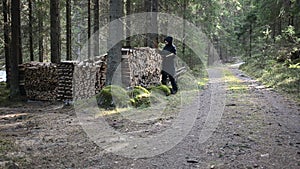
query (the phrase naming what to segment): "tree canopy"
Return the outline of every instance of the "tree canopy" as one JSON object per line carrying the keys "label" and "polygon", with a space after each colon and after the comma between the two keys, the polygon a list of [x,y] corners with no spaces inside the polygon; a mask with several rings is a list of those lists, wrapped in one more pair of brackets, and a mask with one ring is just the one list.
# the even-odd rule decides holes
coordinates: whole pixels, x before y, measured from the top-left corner
{"label": "tree canopy", "polygon": [[[70,60],[78,57],[85,42],[89,42],[89,56],[100,55],[98,47],[102,45],[96,38],[88,41],[92,33],[98,33],[97,38],[102,32],[98,32],[99,28],[105,25],[113,19],[135,13],[146,12],[161,12],[176,15],[201,28],[205,33],[223,63],[234,61],[238,58],[262,68],[271,63],[275,62],[284,65],[295,67],[299,66],[300,20],[300,1],[296,0],[213,0],[166,0],[162,1],[156,0],[124,0],[120,1],[106,0],[72,1],[73,0],[61,1],[23,0],[19,1],[11,0],[2,0],[0,7],[1,11],[0,20],[1,25],[0,29],[3,33],[0,37],[0,59],[4,61],[7,68],[16,69],[18,63],[33,61],[50,61],[58,63],[62,60]],[[148,35],[136,35],[128,38],[119,45],[134,47],[143,46],[158,47],[165,35],[146,34]],[[197,59],[192,51],[183,42],[177,42],[179,55],[185,62],[189,63],[191,68],[198,68]],[[144,29],[154,29],[160,24],[167,24],[152,15],[150,27]],[[119,29],[118,35],[123,36],[130,34],[130,23],[125,23],[126,29]],[[208,58],[215,54],[208,51],[207,56]],[[111,36],[115,36],[110,32],[103,32]],[[16,78],[18,74],[11,74],[12,78]],[[185,32],[190,29],[184,26]],[[117,14],[113,11],[120,12]]]}

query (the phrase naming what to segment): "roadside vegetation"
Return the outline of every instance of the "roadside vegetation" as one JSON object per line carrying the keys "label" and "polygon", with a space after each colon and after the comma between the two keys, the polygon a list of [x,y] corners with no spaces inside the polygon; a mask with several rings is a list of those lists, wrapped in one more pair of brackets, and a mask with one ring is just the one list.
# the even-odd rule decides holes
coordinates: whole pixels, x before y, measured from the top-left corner
{"label": "roadside vegetation", "polygon": [[[300,102],[300,42],[300,38],[297,38],[295,29],[291,25],[283,31],[282,35],[278,35],[273,43],[262,43],[261,46],[257,46],[258,50],[250,56],[244,56],[245,64],[241,65],[241,69],[251,76],[257,79],[261,82],[267,87],[271,87],[292,98],[299,102]],[[264,38],[267,39],[267,37]]]}

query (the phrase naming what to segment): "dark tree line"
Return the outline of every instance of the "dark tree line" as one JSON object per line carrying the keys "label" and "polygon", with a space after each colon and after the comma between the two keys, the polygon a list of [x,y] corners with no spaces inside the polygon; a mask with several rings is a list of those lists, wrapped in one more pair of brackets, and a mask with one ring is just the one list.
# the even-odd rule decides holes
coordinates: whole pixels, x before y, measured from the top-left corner
{"label": "dark tree line", "polygon": [[[6,85],[10,87],[12,96],[18,95],[18,64],[29,61],[50,61],[54,63],[58,63],[63,60],[71,60],[79,56],[84,43],[88,41],[88,57],[98,56],[101,45],[99,41],[99,29],[106,24],[125,15],[142,12],[154,12],[146,17],[147,23],[145,29],[156,33],[159,26],[168,27],[168,23],[157,19],[155,12],[162,12],[176,15],[191,23],[201,27],[202,31],[206,34],[211,43],[208,43],[206,54],[210,61],[217,55],[225,62],[232,61],[235,56],[244,56],[245,60],[255,57],[259,60],[267,60],[262,56],[269,52],[275,53],[284,48],[290,53],[299,50],[300,22],[300,2],[296,0],[268,0],[264,1],[252,0],[230,0],[226,1],[216,0],[209,1],[205,0],[166,0],[162,1],[154,0],[99,0],[77,1],[68,0],[64,1],[54,0],[49,1],[37,0],[2,0],[1,7],[2,11],[1,20],[1,29],[3,33],[1,39],[4,43],[0,47],[0,54],[5,55],[5,63],[8,76]],[[120,61],[121,55],[119,50],[122,46],[135,47],[141,46],[158,47],[158,45],[168,33],[168,30],[164,30],[164,35],[153,34],[137,35],[130,37],[114,46],[108,51],[109,57],[109,69],[107,78],[111,76]],[[199,68],[199,59],[185,43],[185,37],[182,42],[176,42],[179,56],[192,68]],[[129,36],[131,32],[131,23],[127,22],[116,28],[111,28],[107,33],[109,38],[116,36]],[[188,29],[183,21],[183,37]],[[280,57],[285,61],[291,59],[288,57]],[[112,79],[108,78],[107,85]]]}

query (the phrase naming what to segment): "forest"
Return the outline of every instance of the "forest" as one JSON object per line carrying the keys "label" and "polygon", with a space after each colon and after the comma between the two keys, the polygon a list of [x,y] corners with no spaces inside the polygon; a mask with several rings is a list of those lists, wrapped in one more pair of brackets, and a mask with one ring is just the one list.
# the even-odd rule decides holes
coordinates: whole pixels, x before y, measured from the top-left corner
{"label": "forest", "polygon": [[[291,93],[299,87],[299,64],[300,2],[296,0],[270,0],[266,1],[250,0],[232,0],[228,1],[216,0],[209,1],[197,0],[181,0],[171,1],[167,0],[137,1],[133,0],[119,1],[92,0],[84,1],[49,1],[29,0],[25,1],[3,0],[0,7],[2,12],[0,17],[2,35],[0,49],[1,69],[7,71],[7,87],[11,89],[11,95],[18,95],[18,73],[15,68],[20,64],[32,61],[59,63],[64,60],[71,60],[78,57],[85,42],[102,27],[114,20],[131,14],[145,12],[158,12],[171,14],[181,17],[188,22],[200,27],[216,50],[216,52],[223,63],[233,62],[238,59],[246,63],[241,67],[252,76],[259,78],[269,86],[277,87]],[[136,47],[145,46],[156,47],[168,33],[164,35],[154,34],[136,35],[127,38],[118,46]],[[176,43],[180,57],[193,68],[198,66],[193,65],[198,58],[186,45],[184,41]],[[125,29],[120,28],[117,32],[121,32],[118,36],[130,35],[130,22]],[[93,52],[89,50],[89,55],[99,56],[99,48],[93,48]],[[99,40],[94,40],[89,46],[99,46]],[[159,25],[164,23],[156,19],[155,23]],[[206,57],[210,58],[212,54],[207,52]],[[186,27],[184,31],[189,31]],[[118,58],[114,56],[108,58]],[[12,71],[9,74],[10,67]]]}
{"label": "forest", "polygon": [[[82,0],[1,0],[0,8],[0,168],[138,168],[208,168],[212,169],[225,168],[300,168],[299,156],[300,64],[300,0]],[[164,59],[170,57],[174,65],[173,74],[163,71]],[[171,55],[165,54],[167,46]]]}

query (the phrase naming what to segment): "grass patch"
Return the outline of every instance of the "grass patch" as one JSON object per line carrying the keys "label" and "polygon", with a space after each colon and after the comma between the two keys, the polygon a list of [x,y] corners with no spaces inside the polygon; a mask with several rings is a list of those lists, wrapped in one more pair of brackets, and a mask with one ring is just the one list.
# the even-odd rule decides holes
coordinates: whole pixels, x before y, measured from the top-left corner
{"label": "grass patch", "polygon": [[158,85],[160,86],[153,87],[151,90],[152,93],[156,93],[155,92],[168,96],[171,94],[171,91],[169,87],[165,85]]}
{"label": "grass patch", "polygon": [[7,158],[6,155],[9,152],[15,151],[16,148],[15,147],[13,140],[12,140],[1,135],[0,136],[0,158],[4,160],[9,160],[8,156]]}
{"label": "grass patch", "polygon": [[298,102],[300,102],[300,67],[296,65],[290,65],[282,63],[272,62],[267,62],[270,64],[266,64],[263,68],[262,66],[257,66],[257,62],[253,61],[245,64],[241,66],[241,69],[251,76],[256,78],[263,84],[268,87],[274,88],[275,89],[281,93],[297,101]]}
{"label": "grass patch", "polygon": [[96,115],[97,117],[102,116],[106,116],[108,117],[113,116],[128,115],[128,117],[135,116],[143,117],[143,115],[148,114],[158,115],[160,112],[163,119],[164,118],[172,116],[176,116],[176,114],[182,106],[188,105],[192,103],[196,97],[200,90],[204,89],[208,82],[209,81],[207,72],[201,74],[201,76],[196,77],[190,72],[186,72],[178,77],[177,82],[179,90],[175,95],[171,94],[170,87],[165,85],[153,86],[148,89],[148,90],[140,86],[137,86],[127,92],[127,97],[125,102],[129,102],[130,106],[126,107],[122,107],[116,106],[111,109],[106,109],[100,106],[99,107],[100,109],[99,114]]}
{"label": "grass patch", "polygon": [[243,93],[248,90],[248,86],[245,85],[241,82],[243,81],[239,79],[231,73],[231,71],[227,69],[224,69],[224,75],[225,75],[224,77],[227,84],[227,90],[232,91],[238,93]]}
{"label": "grass patch", "polygon": [[25,100],[27,99],[23,96],[19,96],[18,98],[11,99],[9,98],[10,92],[8,88],[7,90],[6,83],[4,82],[0,82],[0,107],[19,107],[23,105]]}

